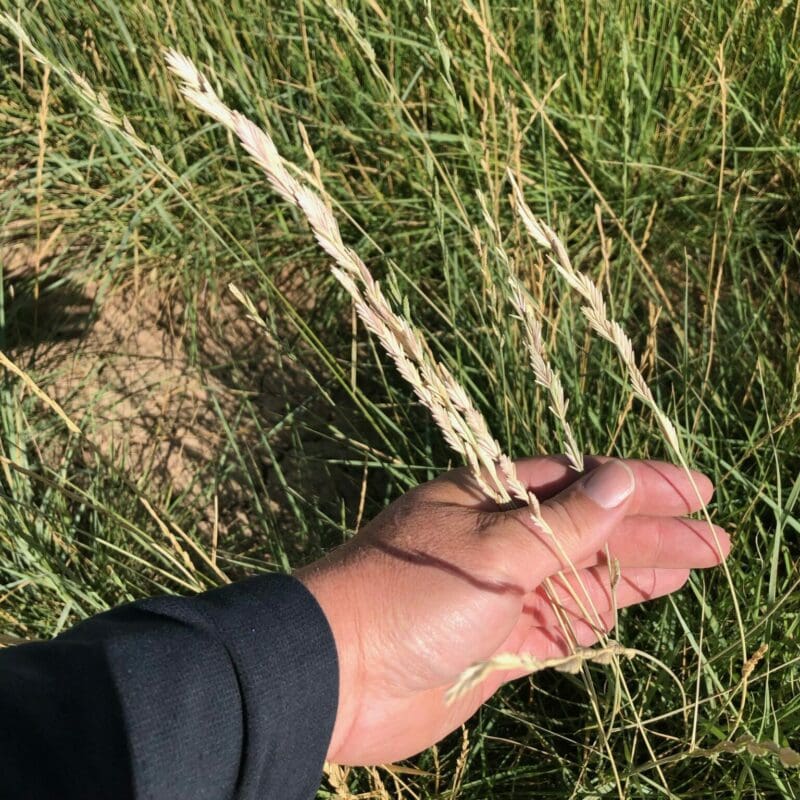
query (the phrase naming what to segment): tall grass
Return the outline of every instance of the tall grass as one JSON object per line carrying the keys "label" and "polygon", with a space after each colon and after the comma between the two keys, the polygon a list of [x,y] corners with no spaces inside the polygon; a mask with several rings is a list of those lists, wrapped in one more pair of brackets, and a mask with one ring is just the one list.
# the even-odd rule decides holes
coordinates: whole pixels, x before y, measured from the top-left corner
{"label": "tall grass", "polygon": [[[219,409],[228,444],[211,471],[238,470],[252,487],[251,531],[220,543],[217,563],[225,575],[298,565],[349,534],[358,520],[451,462],[448,447],[371,339],[350,326],[350,297],[336,286],[301,221],[272,197],[257,171],[230,146],[227,130],[184,107],[161,64],[161,49],[175,46],[201,64],[229,105],[267,127],[282,153],[324,184],[343,223],[342,236],[381,280],[387,299],[418,325],[436,358],[462,383],[505,452],[516,455],[562,449],[563,429],[547,410],[547,389],[534,383],[524,332],[508,313],[509,263],[543,317],[542,342],[570,400],[569,417],[584,451],[669,458],[659,420],[633,404],[613,351],[596,342],[575,298],[530,243],[508,200],[507,166],[521,178],[526,203],[562,237],[575,265],[605,291],[609,314],[629,331],[654,402],[676,425],[686,457],[716,480],[715,521],[735,531],[729,587],[722,572],[697,574],[681,595],[622,615],[616,636],[626,646],[657,655],[684,683],[635,659],[614,670],[592,665],[579,676],[548,672],[506,689],[458,735],[414,761],[419,774],[382,770],[347,775],[349,792],[384,789],[392,796],[452,797],[603,796],[797,796],[796,777],[782,761],[779,748],[799,744],[798,593],[800,350],[797,248],[797,7],[737,3],[535,3],[516,8],[457,2],[446,7],[302,2],[290,8],[207,1],[202,6],[120,3],[69,4],[50,0],[19,16],[50,68],[33,60],[13,35],[5,39],[0,125],[5,242],[24,240],[42,255],[33,286],[14,280],[17,296],[98,278],[112,287],[142,281],[188,303],[186,335],[201,366],[217,371],[196,332],[202,294],[223,294],[229,281],[268,303],[258,311],[284,359],[303,374],[307,395],[266,418],[248,393],[233,418]],[[11,637],[45,636],[111,603],[157,590],[189,591],[221,580],[178,532],[206,552],[195,508],[105,462],[83,443],[93,432],[71,433],[24,382],[8,373],[2,388],[2,619]],[[281,275],[299,270],[318,302],[312,318],[301,313],[297,296],[281,292]],[[3,348],[19,352],[23,334],[4,276]],[[113,119],[99,120],[67,69],[105,93]],[[349,502],[317,502],[316,488],[334,468]],[[290,470],[275,450],[276,430],[288,431],[297,468]],[[265,470],[280,474],[274,499],[290,514],[274,517],[266,493]],[[232,385],[250,390],[252,365],[228,364]],[[334,456],[303,458],[321,438],[335,443]],[[46,390],[51,377],[32,359],[26,371]],[[740,607],[748,661],[744,664],[734,604]],[[242,418],[253,420],[247,440],[238,437]],[[63,435],[61,449],[44,446]]]}

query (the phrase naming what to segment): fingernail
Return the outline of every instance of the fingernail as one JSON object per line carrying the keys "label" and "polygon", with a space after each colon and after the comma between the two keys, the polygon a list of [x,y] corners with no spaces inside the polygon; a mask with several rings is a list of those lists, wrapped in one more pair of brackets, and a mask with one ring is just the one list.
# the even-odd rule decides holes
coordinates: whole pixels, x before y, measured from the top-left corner
{"label": "fingernail", "polygon": [[595,469],[582,480],[582,491],[595,503],[605,509],[612,509],[618,506],[632,494],[635,486],[634,475],[628,466],[619,461],[611,461]]}

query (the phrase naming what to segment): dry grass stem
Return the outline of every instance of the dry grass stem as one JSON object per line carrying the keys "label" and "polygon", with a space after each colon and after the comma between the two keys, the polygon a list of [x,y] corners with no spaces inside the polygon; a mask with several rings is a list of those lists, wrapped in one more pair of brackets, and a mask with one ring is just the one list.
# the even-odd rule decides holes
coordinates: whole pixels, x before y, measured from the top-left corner
{"label": "dry grass stem", "polygon": [[572,674],[578,673],[586,662],[609,665],[618,657],[632,658],[640,653],[635,650],[627,648],[612,640],[608,640],[604,646],[595,648],[587,647],[575,647],[574,651],[568,655],[546,659],[538,659],[531,655],[510,653],[500,654],[489,660],[476,664],[465,671],[454,686],[447,692],[446,701],[452,703],[477,686],[491,674],[498,671],[523,670],[532,674],[547,669],[551,669]]}
{"label": "dry grass stem", "polygon": [[0,365],[20,379],[26,387],[59,417],[71,433],[81,436],[82,432],[78,425],[70,418],[58,402],[48,395],[26,372],[21,369],[0,350]]}
{"label": "dry grass stem", "polygon": [[6,12],[0,16],[0,25],[8,29],[33,59],[58,75],[68,83],[71,87],[90,108],[93,116],[101,125],[116,132],[137,150],[150,156],[174,178],[174,173],[166,167],[166,163],[159,148],[146,142],[139,137],[127,116],[117,114],[112,108],[104,92],[96,92],[85,78],[73,70],[55,63],[34,45],[27,33],[17,21]]}

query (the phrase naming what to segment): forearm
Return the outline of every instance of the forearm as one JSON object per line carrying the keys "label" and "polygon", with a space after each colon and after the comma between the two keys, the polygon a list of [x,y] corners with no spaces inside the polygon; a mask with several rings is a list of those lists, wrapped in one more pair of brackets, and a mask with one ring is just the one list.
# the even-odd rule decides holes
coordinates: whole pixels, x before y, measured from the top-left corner
{"label": "forearm", "polygon": [[315,600],[297,580],[284,576],[264,576],[191,598],[164,597],[141,601],[92,618],[50,642],[18,646],[0,653],[0,771],[8,796],[195,798],[308,798],[316,790],[337,707],[338,671],[335,648],[328,623]]}

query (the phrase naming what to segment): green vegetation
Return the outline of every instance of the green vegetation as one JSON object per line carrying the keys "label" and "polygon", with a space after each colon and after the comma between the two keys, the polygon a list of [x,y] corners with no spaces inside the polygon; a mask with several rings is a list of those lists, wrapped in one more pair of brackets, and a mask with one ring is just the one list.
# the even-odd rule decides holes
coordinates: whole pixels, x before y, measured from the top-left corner
{"label": "green vegetation", "polygon": [[[0,388],[0,629],[7,638],[44,638],[105,607],[158,591],[194,591],[253,571],[289,569],[316,557],[405,489],[449,466],[453,454],[374,340],[354,324],[350,300],[332,279],[303,219],[279,201],[227,132],[181,100],[163,62],[162,48],[177,47],[206,71],[228,103],[269,128],[283,154],[322,178],[347,226],[342,233],[472,394],[504,449],[514,455],[562,450],[562,441],[532,376],[520,331],[504,298],[506,273],[492,246],[497,235],[543,312],[548,348],[570,401],[569,416],[584,451],[641,457],[670,457],[654,416],[631,397],[613,349],[591,336],[578,299],[530,243],[509,202],[508,166],[524,177],[526,202],[564,238],[576,266],[601,282],[614,316],[631,335],[657,401],[676,423],[691,462],[718,485],[711,515],[734,534],[730,588],[721,569],[696,575],[680,595],[622,615],[616,638],[661,660],[679,677],[685,697],[667,672],[646,662],[621,661],[631,702],[608,667],[589,665],[582,674],[543,673],[508,687],[472,720],[467,730],[413,761],[416,772],[354,771],[346,777],[349,792],[421,798],[634,797],[797,797],[800,785],[786,746],[800,749],[800,273],[797,248],[800,103],[800,5],[736,2],[567,2],[515,4],[305,1],[275,4],[44,0],[32,11],[3,0],[51,66],[37,62],[9,30],[0,29],[4,68],[0,76],[0,346],[27,374],[4,373]],[[98,416],[78,413],[60,388],[64,364],[53,362],[45,308],[75,305],[100,285],[87,325],[109,298],[155,296],[208,390],[203,400],[220,438],[191,486],[178,489],[97,442]],[[236,326],[212,312],[228,300],[231,280],[257,302],[265,323]],[[104,93],[118,120],[99,120],[70,70]],[[742,612],[749,656],[769,644],[746,679],[731,590]],[[63,401],[80,434],[31,389],[31,380]],[[219,494],[231,479],[243,490],[233,500]],[[88,390],[102,396],[104,377],[98,371]],[[17,253],[32,254],[21,270]]]}

